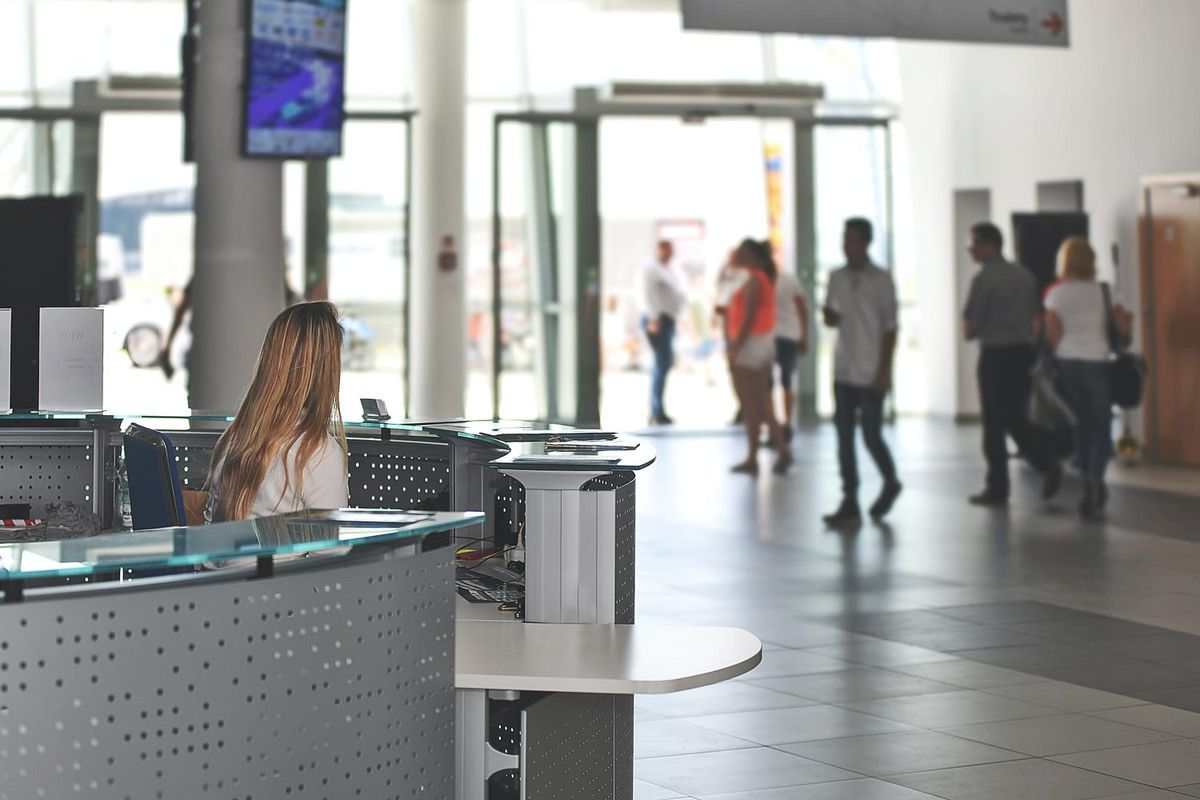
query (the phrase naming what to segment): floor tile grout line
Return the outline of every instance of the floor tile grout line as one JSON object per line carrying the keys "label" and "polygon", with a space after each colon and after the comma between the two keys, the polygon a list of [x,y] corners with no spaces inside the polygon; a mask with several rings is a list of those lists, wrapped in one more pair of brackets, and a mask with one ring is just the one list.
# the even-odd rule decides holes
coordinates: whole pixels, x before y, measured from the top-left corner
{"label": "floor tile grout line", "polygon": [[[929,770],[919,770],[908,773],[897,773],[890,777],[899,777],[903,775],[931,774],[960,769],[969,769],[979,766],[990,766],[996,764],[1017,764],[1023,761],[1041,761],[1102,776],[1108,778],[1127,782],[1150,790],[1171,791],[1171,787],[1166,788],[1144,783],[1133,779],[1118,776],[1092,769],[1058,761],[1053,757],[1029,756],[1028,757],[1011,761],[1001,762],[993,762],[989,764],[972,765],[963,767],[948,767]],[[1130,792],[1123,792],[1119,794],[1098,796],[1087,800],[1105,800],[1105,798],[1118,798]],[[1127,749],[1125,748],[1108,748],[1114,750]],[[1181,784],[1182,787],[1190,784]]]}

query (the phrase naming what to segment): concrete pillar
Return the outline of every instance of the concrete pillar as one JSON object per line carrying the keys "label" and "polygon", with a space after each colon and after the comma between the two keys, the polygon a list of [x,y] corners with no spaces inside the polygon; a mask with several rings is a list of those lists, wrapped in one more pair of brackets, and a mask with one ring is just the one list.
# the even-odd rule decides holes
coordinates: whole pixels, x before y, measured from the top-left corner
{"label": "concrete pillar", "polygon": [[413,86],[416,111],[413,127],[413,164],[411,296],[412,317],[409,340],[412,382],[410,415],[419,418],[463,416],[465,408],[466,373],[465,206],[465,141],[467,0],[415,0],[413,11]]}
{"label": "concrete pillar", "polygon": [[190,359],[189,398],[191,408],[219,412],[235,411],[252,377],[254,365],[268,324],[284,306],[284,243],[282,225],[282,162],[266,159],[243,159],[240,154],[240,131],[242,124],[242,76],[244,53],[243,4],[226,0],[200,0],[198,16],[200,30],[192,122],[196,165],[194,273],[192,287],[192,347]]}
{"label": "concrete pillar", "polygon": [[794,229],[793,240],[795,265],[800,282],[808,298],[809,316],[808,354],[800,360],[796,411],[798,424],[809,425],[817,422],[817,390],[819,377],[817,371],[817,356],[819,340],[823,332],[820,307],[825,298],[816,296],[817,261],[815,133],[813,126],[803,121],[795,121],[793,125],[794,193]]}

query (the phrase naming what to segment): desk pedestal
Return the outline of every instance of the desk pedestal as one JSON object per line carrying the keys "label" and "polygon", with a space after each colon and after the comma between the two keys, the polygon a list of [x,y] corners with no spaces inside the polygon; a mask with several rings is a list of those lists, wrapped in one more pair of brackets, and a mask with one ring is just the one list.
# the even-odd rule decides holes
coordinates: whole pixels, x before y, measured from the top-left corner
{"label": "desk pedestal", "polygon": [[529,622],[633,623],[635,607],[635,569],[636,491],[634,472],[617,473],[539,470],[504,470],[525,487],[526,596],[525,619]]}
{"label": "desk pedestal", "polygon": [[457,691],[458,725],[457,800],[632,800],[633,772],[633,697],[629,695],[562,693],[498,692],[470,689]]}

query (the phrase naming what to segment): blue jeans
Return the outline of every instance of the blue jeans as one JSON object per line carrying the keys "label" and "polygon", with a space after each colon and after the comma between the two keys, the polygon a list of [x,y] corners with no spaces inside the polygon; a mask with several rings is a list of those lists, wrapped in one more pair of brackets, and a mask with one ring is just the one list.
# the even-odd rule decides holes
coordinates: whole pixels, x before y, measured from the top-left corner
{"label": "blue jeans", "polygon": [[651,416],[657,419],[665,416],[663,400],[667,376],[673,366],[674,358],[673,339],[674,341],[676,323],[674,318],[664,314],[658,317],[658,332],[653,334],[648,331],[648,319],[643,318],[642,325],[652,349],[654,360],[652,371],[651,398]]}
{"label": "blue jeans", "polygon": [[1060,389],[1077,417],[1075,436],[1076,453],[1080,472],[1085,479],[1103,485],[1106,468],[1112,455],[1112,418],[1108,363],[1067,359],[1061,359],[1058,363]]}

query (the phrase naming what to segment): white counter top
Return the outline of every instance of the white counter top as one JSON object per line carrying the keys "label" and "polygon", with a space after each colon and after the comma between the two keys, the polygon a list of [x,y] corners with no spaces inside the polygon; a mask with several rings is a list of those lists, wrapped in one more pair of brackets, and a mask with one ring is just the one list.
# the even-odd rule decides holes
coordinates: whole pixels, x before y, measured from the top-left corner
{"label": "white counter top", "polygon": [[717,683],[751,671],[761,661],[762,643],[750,633],[734,628],[637,624],[623,625],[510,623],[459,618],[456,629],[456,688],[611,694],[643,694],[670,693]]}

